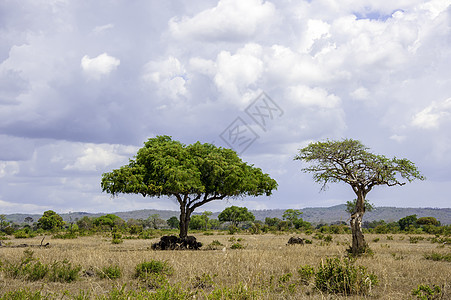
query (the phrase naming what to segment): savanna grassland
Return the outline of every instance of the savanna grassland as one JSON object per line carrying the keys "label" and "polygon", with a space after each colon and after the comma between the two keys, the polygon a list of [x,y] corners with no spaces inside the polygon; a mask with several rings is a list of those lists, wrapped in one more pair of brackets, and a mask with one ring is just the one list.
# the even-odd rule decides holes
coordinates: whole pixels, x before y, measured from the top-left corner
{"label": "savanna grassland", "polygon": [[[451,299],[451,252],[449,244],[432,243],[434,236],[430,235],[410,236],[406,234],[365,234],[366,241],[370,244],[373,254],[358,258],[352,265],[365,267],[367,273],[375,274],[377,285],[371,283],[366,286],[365,293],[350,295],[325,291],[317,288],[314,273],[332,257],[344,261],[351,236],[347,234],[335,234],[327,238],[301,234],[297,235],[313,242],[305,245],[285,245],[292,234],[263,234],[259,235],[241,234],[232,235],[218,232],[212,235],[195,234],[198,240],[203,243],[202,250],[158,251],[150,250],[150,245],[159,239],[124,239],[122,243],[112,244],[111,236],[95,235],[66,239],[45,238],[51,244],[47,247],[10,247],[19,244],[37,245],[41,244],[42,236],[25,239],[12,239],[8,241],[9,246],[0,248],[1,271],[0,276],[0,299],[97,299],[133,299],[137,298],[176,299],[392,299],[417,299],[411,292],[420,285],[438,286],[440,292],[436,291],[432,299]],[[57,265],[74,269],[74,277],[69,280],[48,275],[51,271],[41,278],[29,276],[25,272],[37,272],[46,266],[51,269]],[[160,263],[163,271],[152,274],[137,273],[137,265],[151,261]],[[32,265],[30,261],[39,266],[30,271],[16,271],[27,264]]]}

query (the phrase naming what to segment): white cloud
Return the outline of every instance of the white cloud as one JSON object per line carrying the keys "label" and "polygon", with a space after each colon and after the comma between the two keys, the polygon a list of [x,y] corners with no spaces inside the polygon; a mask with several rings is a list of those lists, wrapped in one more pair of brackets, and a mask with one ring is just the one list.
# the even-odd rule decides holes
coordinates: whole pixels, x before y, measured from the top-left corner
{"label": "white cloud", "polygon": [[184,67],[178,59],[170,55],[166,60],[148,62],[144,67],[144,73],[142,77],[145,82],[151,83],[155,84],[161,95],[172,99],[176,99],[181,96],[186,96],[187,92],[186,83],[187,73]]}
{"label": "white cloud", "polygon": [[428,106],[413,116],[411,124],[416,127],[424,129],[438,129],[443,122],[451,122],[451,97],[441,102],[433,102]]}
{"label": "white cloud", "polygon": [[51,206],[41,205],[26,203],[14,203],[6,201],[0,199],[0,210],[4,213],[28,213],[32,214],[37,213],[42,213],[47,210],[52,209],[52,207]]}
{"label": "white cloud", "polygon": [[113,165],[123,162],[127,160],[127,158],[117,153],[119,146],[115,145],[106,145],[85,144],[83,147],[82,155],[77,158],[74,163],[66,165],[63,170],[91,171],[96,171],[103,170],[107,167]]}
{"label": "white cloud", "polygon": [[0,161],[0,178],[17,174],[19,171],[19,166],[18,162],[12,161]]}
{"label": "white cloud", "polygon": [[216,64],[217,66],[217,72],[214,78],[214,81],[218,89],[235,98],[241,93],[245,92],[249,85],[256,83],[263,71],[263,63],[260,57],[262,54],[262,47],[257,44],[248,44],[238,50],[236,54],[232,54],[227,51],[223,51],[218,55]]}
{"label": "white cloud", "polygon": [[357,100],[364,100],[369,98],[370,92],[364,87],[360,87],[358,88],[352,92],[350,94],[351,97]]}
{"label": "white cloud", "polygon": [[96,57],[91,59],[86,55],[82,58],[81,62],[81,66],[83,70],[90,78],[99,79],[109,74],[113,71],[117,69],[120,64],[120,60],[114,57],[107,54],[108,53],[103,53]]}
{"label": "white cloud", "polygon": [[114,28],[114,24],[110,23],[109,24],[101,25],[102,26],[97,26],[93,29],[93,33],[95,34],[99,34]]}
{"label": "white cloud", "polygon": [[330,94],[325,90],[318,87],[313,88],[303,85],[297,85],[289,88],[288,95],[292,102],[302,106],[310,107],[329,108],[329,109],[339,107],[341,103],[341,101],[339,97],[333,94]]}
{"label": "white cloud", "polygon": [[191,38],[210,41],[216,41],[221,40],[228,41],[239,40],[253,36],[256,32],[268,27],[275,16],[275,8],[273,4],[269,2],[263,2],[260,0],[220,0],[216,7],[205,10],[191,18],[185,17],[181,19],[174,18],[170,20],[169,27],[172,34],[177,37],[187,39]]}

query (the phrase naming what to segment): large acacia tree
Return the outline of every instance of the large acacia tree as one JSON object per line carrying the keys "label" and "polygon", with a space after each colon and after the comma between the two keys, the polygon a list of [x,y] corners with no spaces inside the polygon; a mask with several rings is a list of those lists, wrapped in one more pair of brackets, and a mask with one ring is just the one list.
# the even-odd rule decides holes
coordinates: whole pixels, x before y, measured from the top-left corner
{"label": "large acacia tree", "polygon": [[333,141],[315,142],[300,150],[294,159],[312,163],[301,171],[313,173],[313,178],[316,182],[321,183],[323,191],[330,182],[344,182],[350,185],[357,197],[354,210],[351,214],[350,222],[352,233],[352,244],[351,249],[353,254],[356,255],[363,253],[367,245],[361,229],[362,219],[365,212],[365,206],[366,196],[376,185],[395,186],[401,186],[416,179],[425,180],[412,162],[406,159],[400,159],[396,158],[389,159],[382,155],[378,155],[368,152],[369,149],[363,145],[360,141],[349,139],[345,139],[341,141]]}
{"label": "large acacia tree", "polygon": [[158,136],[154,138],[150,138],[127,165],[103,174],[101,184],[102,190],[115,196],[121,193],[128,194],[139,194],[152,197],[167,196],[176,200],[180,207],[180,238],[186,238],[191,214],[197,208],[212,201],[245,196],[271,195],[272,191],[277,188],[277,182],[260,169],[243,162],[233,150],[219,147],[207,143],[203,144],[199,142],[189,145],[185,145],[166,136]]}

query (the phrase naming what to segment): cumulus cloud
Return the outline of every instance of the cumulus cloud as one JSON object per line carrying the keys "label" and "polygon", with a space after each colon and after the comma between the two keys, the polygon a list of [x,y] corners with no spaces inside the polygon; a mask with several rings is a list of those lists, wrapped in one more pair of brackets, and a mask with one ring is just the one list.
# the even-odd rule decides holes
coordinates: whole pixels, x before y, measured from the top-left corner
{"label": "cumulus cloud", "polygon": [[185,68],[177,58],[170,56],[165,60],[148,62],[144,67],[144,72],[143,77],[144,81],[155,84],[155,85],[160,92],[160,95],[172,99],[176,99],[180,96],[183,96],[187,94],[186,81],[187,74]]}
{"label": "cumulus cloud", "polygon": [[108,53],[103,53],[92,59],[87,55],[83,56],[81,62],[81,66],[83,70],[88,77],[96,79],[99,79],[109,74],[113,71],[117,69],[120,64],[120,60],[114,57],[107,54]]}
{"label": "cumulus cloud", "polygon": [[306,86],[302,85],[298,85],[290,88],[288,93],[288,97],[290,98],[292,102],[307,107],[312,106],[322,108],[335,108],[339,106],[341,102],[340,98],[335,95],[329,93],[325,90],[317,87],[313,88]]}
{"label": "cumulus cloud", "polygon": [[116,165],[122,162],[126,161],[127,158],[117,153],[118,149],[118,145],[105,145],[85,144],[81,146],[84,148],[80,156],[76,158],[75,162],[67,164],[63,169],[66,170],[89,171],[87,172],[94,171],[105,170],[105,168],[112,165]]}
{"label": "cumulus cloud", "polygon": [[414,115],[412,119],[412,125],[423,129],[438,129],[443,122],[449,122],[451,119],[451,97],[445,100],[440,102],[434,102],[419,112]]}
{"label": "cumulus cloud", "polygon": [[263,63],[260,57],[262,53],[262,49],[260,45],[256,44],[247,44],[243,48],[238,50],[236,54],[232,54],[227,51],[222,51],[218,56],[216,61],[217,71],[214,78],[214,81],[218,89],[226,93],[234,98],[238,96],[240,92],[245,92],[247,87],[257,81],[263,72]]}
{"label": "cumulus cloud", "polygon": [[226,41],[231,41],[242,40],[250,37],[260,30],[269,26],[276,12],[275,6],[271,2],[259,0],[249,0],[245,1],[235,0],[220,0],[216,7],[204,10],[193,17],[174,18],[170,20],[169,25],[170,31],[176,38],[191,39],[196,39],[213,42],[221,40]]}

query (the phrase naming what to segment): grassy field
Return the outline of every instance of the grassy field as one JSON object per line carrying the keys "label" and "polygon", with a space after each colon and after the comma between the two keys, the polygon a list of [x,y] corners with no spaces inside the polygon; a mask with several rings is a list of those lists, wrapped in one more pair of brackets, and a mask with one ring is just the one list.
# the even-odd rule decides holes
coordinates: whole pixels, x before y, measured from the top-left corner
{"label": "grassy field", "polygon": [[[375,254],[357,259],[355,265],[366,267],[368,272],[374,273],[378,279],[378,285],[371,288],[370,294],[349,296],[324,292],[316,289],[314,280],[303,281],[298,270],[308,264],[316,269],[326,258],[335,257],[343,258],[350,241],[350,235],[332,235],[332,241],[328,242],[304,235],[297,235],[311,240],[313,244],[286,246],[290,234],[236,235],[221,234],[205,235],[200,233],[195,235],[204,245],[200,251],[150,251],[150,244],[158,240],[125,239],[122,244],[111,244],[111,237],[99,236],[80,237],[76,239],[46,239],[51,245],[47,248],[20,248],[0,247],[0,258],[2,265],[0,276],[0,296],[14,298],[10,292],[27,290],[29,294],[34,291],[40,291],[38,295],[61,299],[117,298],[137,298],[141,290],[147,290],[149,296],[159,289],[172,289],[172,295],[161,299],[171,299],[178,295],[182,299],[346,299],[417,299],[410,294],[421,284],[438,285],[441,289],[440,299],[451,299],[451,277],[450,246],[430,242],[431,236],[424,235],[416,243],[406,234],[384,235],[368,234],[364,236]],[[72,282],[55,282],[46,278],[35,280],[11,274],[11,266],[18,266],[31,249],[33,258],[38,259],[44,265],[51,265],[58,261],[70,262],[72,266],[81,266],[79,278]],[[152,260],[164,262],[172,269],[172,274],[144,279],[136,278],[136,266],[143,262]],[[102,269],[116,265],[121,271],[120,279],[102,278]],[[9,241],[10,246],[22,244],[39,245],[42,237],[30,239],[13,239]],[[424,257],[432,254],[443,260],[435,261]],[[15,294],[15,299],[21,298],[24,294]]]}

